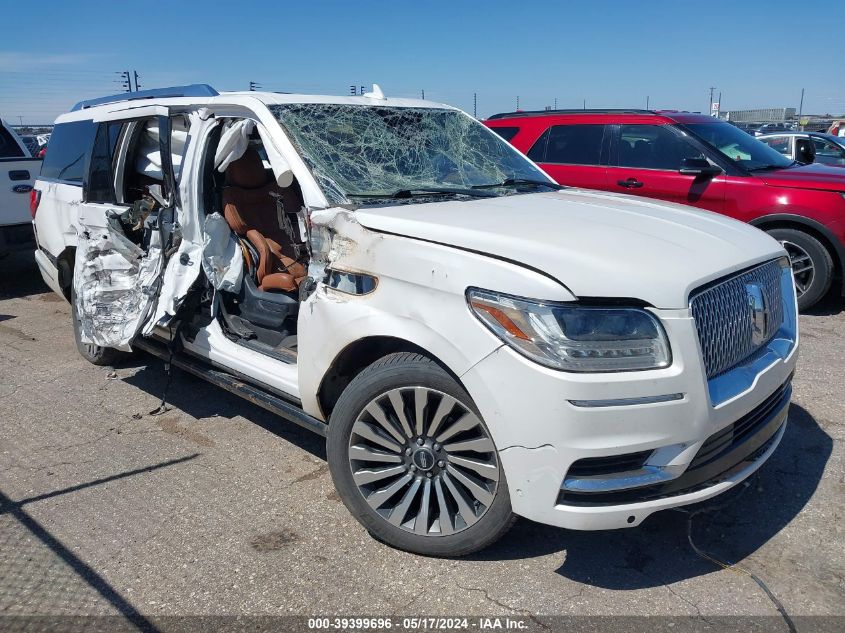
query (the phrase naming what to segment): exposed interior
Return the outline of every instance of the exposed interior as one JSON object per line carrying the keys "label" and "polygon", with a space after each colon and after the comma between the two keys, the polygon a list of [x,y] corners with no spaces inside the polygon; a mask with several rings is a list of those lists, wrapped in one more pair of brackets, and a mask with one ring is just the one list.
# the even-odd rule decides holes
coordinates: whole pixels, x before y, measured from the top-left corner
{"label": "exposed interior", "polygon": [[[238,343],[286,361],[295,361],[299,289],[306,275],[308,252],[302,232],[304,202],[299,184],[294,177],[288,186],[281,187],[271,167],[260,135],[253,122],[230,120],[212,131],[206,150],[203,197],[206,213],[220,213],[235,239],[243,261],[241,283],[218,291],[217,316],[226,335]],[[241,136],[233,142],[232,136]]]}

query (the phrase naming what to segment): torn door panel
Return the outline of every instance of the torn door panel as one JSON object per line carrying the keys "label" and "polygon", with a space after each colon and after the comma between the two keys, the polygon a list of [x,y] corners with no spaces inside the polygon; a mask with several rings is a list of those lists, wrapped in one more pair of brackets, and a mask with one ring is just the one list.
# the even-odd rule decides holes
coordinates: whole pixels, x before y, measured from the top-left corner
{"label": "torn door panel", "polygon": [[159,232],[153,232],[147,252],[126,238],[118,217],[106,218],[105,227],[88,227],[83,224],[79,233],[73,281],[77,314],[80,322],[81,339],[85,343],[122,349],[126,349],[154,307],[157,300],[162,262]]}

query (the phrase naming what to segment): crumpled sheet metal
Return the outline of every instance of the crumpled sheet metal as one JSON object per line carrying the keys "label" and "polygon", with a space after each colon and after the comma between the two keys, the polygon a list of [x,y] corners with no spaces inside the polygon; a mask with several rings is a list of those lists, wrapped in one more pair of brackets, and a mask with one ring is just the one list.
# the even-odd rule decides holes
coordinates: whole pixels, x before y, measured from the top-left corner
{"label": "crumpled sheet metal", "polygon": [[156,302],[162,258],[158,234],[154,234],[147,254],[140,248],[125,237],[116,219],[110,219],[107,228],[98,227],[82,230],[78,238],[74,276],[74,287],[82,342],[125,350],[137,333]]}
{"label": "crumpled sheet metal", "polygon": [[240,288],[243,271],[243,255],[240,245],[225,219],[218,213],[212,213],[206,217],[203,228],[203,247],[202,264],[205,274],[212,286],[218,290],[238,292]]}

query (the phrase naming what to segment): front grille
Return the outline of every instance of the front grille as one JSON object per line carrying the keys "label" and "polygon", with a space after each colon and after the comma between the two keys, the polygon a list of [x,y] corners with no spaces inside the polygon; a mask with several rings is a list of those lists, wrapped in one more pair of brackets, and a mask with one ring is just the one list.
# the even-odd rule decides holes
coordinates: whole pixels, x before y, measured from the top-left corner
{"label": "front grille", "polygon": [[[778,261],[772,261],[693,293],[690,302],[692,314],[695,321],[708,379],[724,373],[752,355],[772,338],[783,323],[783,305],[781,293],[781,267]],[[759,287],[767,313],[764,332],[757,332],[755,337],[755,313],[750,303],[751,299],[749,289],[752,285]],[[759,329],[761,320],[756,322]]]}

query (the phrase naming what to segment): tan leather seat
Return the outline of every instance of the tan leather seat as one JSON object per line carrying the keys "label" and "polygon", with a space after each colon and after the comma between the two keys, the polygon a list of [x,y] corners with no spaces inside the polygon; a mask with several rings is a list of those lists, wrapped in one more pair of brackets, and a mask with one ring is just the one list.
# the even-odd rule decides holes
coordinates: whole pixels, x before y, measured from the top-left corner
{"label": "tan leather seat", "polygon": [[[232,162],[226,170],[226,184],[222,196],[225,218],[231,229],[239,236],[249,241],[258,252],[259,260],[255,262],[256,280],[261,290],[295,291],[306,274],[305,266],[295,260],[294,242],[284,229],[273,194],[280,195],[287,214],[297,212],[304,205],[298,183],[283,189],[273,180],[269,181],[259,154],[250,147],[239,160]],[[297,242],[302,242],[294,222],[294,236]]]}

